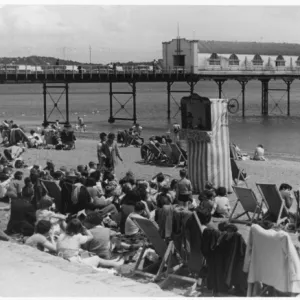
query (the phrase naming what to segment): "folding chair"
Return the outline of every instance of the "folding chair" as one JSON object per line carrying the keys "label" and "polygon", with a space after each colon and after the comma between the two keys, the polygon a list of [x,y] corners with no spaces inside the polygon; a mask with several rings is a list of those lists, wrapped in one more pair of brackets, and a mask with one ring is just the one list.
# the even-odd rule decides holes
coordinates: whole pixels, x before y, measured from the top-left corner
{"label": "folding chair", "polygon": [[268,213],[276,218],[276,224],[278,225],[285,221],[288,217],[288,210],[286,206],[285,205],[284,201],[281,197],[280,193],[276,185],[274,184],[260,184],[256,183],[256,185],[268,209],[267,215]]}
{"label": "folding chair", "polygon": [[144,160],[145,163],[147,163],[151,153],[151,151],[148,143],[143,145],[142,145],[140,149],[140,152],[142,160]]}
{"label": "folding chair", "polygon": [[244,174],[244,169],[239,169],[239,168],[236,163],[234,159],[232,158],[230,159],[231,163],[232,178],[236,186],[237,184],[238,186],[239,181],[243,181],[248,188],[247,180],[246,182],[246,180],[250,177],[245,177]]}
{"label": "folding chair", "polygon": [[174,158],[172,150],[169,144],[160,144],[160,147],[163,153],[167,156],[168,162],[174,163],[172,162],[174,162]]}
{"label": "folding chair", "polygon": [[233,158],[235,160],[240,160],[242,159],[241,155],[237,152],[236,147],[233,143],[230,143],[230,158]]}
{"label": "folding chair", "polygon": [[[260,216],[262,213],[262,206],[263,202],[259,203],[252,189],[248,188],[233,186],[233,189],[237,197],[237,200],[231,214],[229,218],[229,222],[233,223],[237,223],[249,225],[253,225],[252,224],[254,220],[258,220]],[[237,207],[238,203],[240,203],[244,210],[244,212],[239,214],[238,215],[234,217],[234,213]],[[248,218],[248,220],[239,220],[239,218],[246,214]],[[249,213],[252,213],[252,217],[250,217]]]}
{"label": "folding chair", "polygon": [[147,162],[156,162],[160,160],[161,162],[164,156],[161,150],[154,145],[155,144],[150,143],[148,144],[150,152],[147,160],[149,161]]}
{"label": "folding chair", "polygon": [[[170,261],[169,260],[168,267],[168,268],[166,272],[166,279],[159,286],[163,289],[167,284],[170,279],[176,279],[189,282],[193,284],[192,289],[195,289],[197,286],[197,284],[200,285],[202,284],[202,279],[195,278],[184,276],[178,275],[176,274],[183,265],[183,264],[178,267],[171,275],[170,273],[170,269],[169,265]],[[200,259],[200,261],[198,256],[198,258],[199,262],[197,262],[197,266],[193,266],[196,267],[192,269],[190,261],[187,262],[188,267],[193,271],[199,272],[199,271],[203,265],[204,261],[204,258],[200,251],[199,253]],[[193,232],[193,234],[196,234],[201,236],[203,231],[203,227],[200,222],[200,221],[196,212],[195,213],[194,211],[192,216],[195,220],[198,226],[198,232]]]}
{"label": "folding chair", "polygon": [[159,280],[163,274],[163,270],[166,264],[171,256],[171,254],[174,250],[174,245],[172,241],[167,245],[165,241],[163,240],[154,224],[150,220],[146,219],[131,217],[134,222],[136,222],[137,226],[142,230],[147,237],[156,252],[162,259],[159,266],[158,273],[154,274],[148,272],[151,266],[147,267],[142,270],[138,270],[140,264],[142,260],[147,247],[147,245],[145,244],[134,268],[133,274],[143,275],[150,278],[154,281]]}
{"label": "folding chair", "polygon": [[54,198],[54,200],[56,207],[58,211],[61,211],[61,204],[62,206],[61,199],[61,188],[55,183],[57,182],[45,180],[41,180],[41,182],[46,190],[49,196],[53,198]]}
{"label": "folding chair", "polygon": [[187,166],[187,160],[186,158],[179,147],[176,143],[170,143],[170,146],[172,150],[173,155],[175,159],[177,166],[176,164],[177,168],[183,160],[185,166],[186,164]]}

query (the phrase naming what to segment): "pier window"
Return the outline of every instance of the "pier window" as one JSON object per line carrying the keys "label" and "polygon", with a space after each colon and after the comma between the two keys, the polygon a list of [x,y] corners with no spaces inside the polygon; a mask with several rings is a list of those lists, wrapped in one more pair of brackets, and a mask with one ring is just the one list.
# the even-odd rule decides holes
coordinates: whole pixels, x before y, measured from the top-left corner
{"label": "pier window", "polygon": [[260,55],[258,54],[256,54],[253,59],[252,62],[254,66],[261,66],[263,65],[263,61]]}
{"label": "pier window", "polygon": [[215,53],[212,53],[209,59],[209,65],[219,65],[221,64],[221,60],[219,56]]}
{"label": "pier window", "polygon": [[282,55],[279,55],[276,59],[275,61],[276,67],[281,66],[285,66],[285,61]]}
{"label": "pier window", "polygon": [[232,66],[238,66],[239,64],[239,60],[236,54],[232,54],[229,58],[229,65]]}
{"label": "pier window", "polygon": [[174,55],[173,58],[173,63],[174,67],[184,67],[185,65],[185,55]]}
{"label": "pier window", "polygon": [[296,66],[299,67],[300,67],[300,56],[299,56],[296,61]]}

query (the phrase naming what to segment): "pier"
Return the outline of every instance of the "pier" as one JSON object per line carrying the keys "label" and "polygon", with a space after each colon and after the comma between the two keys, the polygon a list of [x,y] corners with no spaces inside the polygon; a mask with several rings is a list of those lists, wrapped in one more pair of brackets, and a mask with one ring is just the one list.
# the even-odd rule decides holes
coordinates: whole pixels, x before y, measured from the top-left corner
{"label": "pier", "polygon": [[[105,83],[109,84],[109,92],[110,110],[108,118],[108,122],[113,123],[119,120],[137,121],[137,115],[136,84],[143,82],[166,82],[167,104],[167,109],[166,116],[169,121],[171,118],[171,99],[175,101],[178,107],[178,113],[180,110],[180,106],[174,99],[173,94],[180,93],[187,95],[194,93],[195,86],[198,82],[208,80],[216,82],[219,98],[222,98],[222,87],[225,81],[236,81],[240,83],[242,100],[241,103],[242,117],[246,117],[246,108],[245,110],[247,83],[252,80],[257,80],[261,82],[261,115],[266,116],[269,114],[269,91],[279,90],[287,92],[287,108],[286,115],[290,117],[290,96],[291,86],[294,80],[300,79],[300,70],[291,68],[277,71],[247,69],[231,70],[201,70],[197,73],[189,72],[180,69],[156,71],[140,72],[135,72],[133,69],[120,72],[92,67],[85,72],[71,71],[62,70],[61,66],[48,66],[43,68],[43,72],[38,71],[34,72],[12,72],[5,69],[0,70],[0,84],[41,84],[43,88],[44,123],[54,123],[50,119],[51,112],[47,117],[47,106],[52,104],[53,110],[58,108],[59,100],[64,96],[66,101],[66,110],[65,123],[69,123],[69,108],[71,104],[69,100],[69,85],[73,83]],[[131,100],[133,104],[132,118],[120,118],[117,116],[119,111],[123,110]],[[286,89],[273,89],[269,88],[269,83],[273,80],[282,80],[286,85]],[[113,88],[119,83],[128,83],[131,90],[130,92],[118,92]],[[185,90],[178,90],[172,89],[172,85],[177,82],[186,82],[190,86]],[[58,100],[55,102],[51,96],[51,89],[61,89],[61,94]],[[123,105],[117,100],[117,94],[128,94],[128,99]],[[118,104],[116,112],[114,114],[114,104]],[[275,106],[279,107],[279,103],[275,103]],[[49,103],[49,97],[52,102]]]}

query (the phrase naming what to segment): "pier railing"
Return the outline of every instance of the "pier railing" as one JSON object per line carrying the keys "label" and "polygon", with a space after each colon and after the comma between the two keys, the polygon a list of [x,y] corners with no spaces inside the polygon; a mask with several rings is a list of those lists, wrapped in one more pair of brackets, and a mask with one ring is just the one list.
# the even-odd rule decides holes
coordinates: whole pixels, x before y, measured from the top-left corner
{"label": "pier railing", "polygon": [[191,75],[198,75],[209,76],[218,75],[230,76],[247,75],[251,76],[260,75],[273,75],[282,76],[286,75],[293,76],[300,76],[300,66],[292,67],[271,67],[273,68],[262,66],[261,67],[255,66],[251,67],[247,66],[229,67],[219,67],[200,69],[195,72],[193,68],[187,69],[180,67],[176,68],[160,69],[147,70],[134,67],[127,67],[112,69],[101,66],[89,65],[82,65],[78,67],[74,66],[53,65],[39,66],[24,66],[21,68],[16,65],[2,65],[0,68],[0,79],[2,82],[8,80],[29,80],[33,81],[38,80],[71,80],[78,81],[82,80],[86,81],[99,79],[101,82],[101,79],[109,80],[113,78],[118,79],[122,79],[122,77],[129,79],[131,78],[147,80],[147,78],[155,79],[157,77],[163,79],[180,77],[181,79]]}

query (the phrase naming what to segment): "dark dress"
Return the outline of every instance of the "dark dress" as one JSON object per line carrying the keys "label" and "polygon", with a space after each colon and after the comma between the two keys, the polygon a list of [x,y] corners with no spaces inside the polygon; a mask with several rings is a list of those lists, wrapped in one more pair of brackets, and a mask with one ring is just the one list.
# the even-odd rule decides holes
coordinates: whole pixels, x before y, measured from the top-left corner
{"label": "dark dress", "polygon": [[31,236],[34,232],[34,224],[36,220],[35,211],[35,210],[32,204],[28,201],[24,199],[12,199],[11,202],[11,212],[10,219],[8,223],[6,233],[9,234],[19,233],[24,235],[25,236]]}

